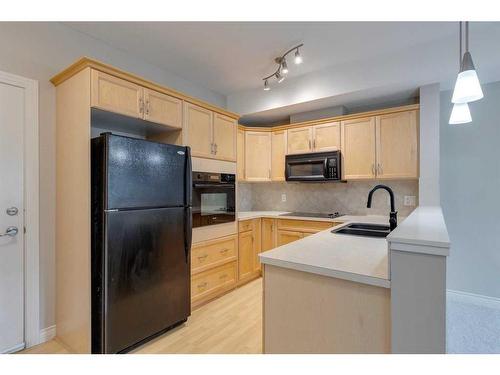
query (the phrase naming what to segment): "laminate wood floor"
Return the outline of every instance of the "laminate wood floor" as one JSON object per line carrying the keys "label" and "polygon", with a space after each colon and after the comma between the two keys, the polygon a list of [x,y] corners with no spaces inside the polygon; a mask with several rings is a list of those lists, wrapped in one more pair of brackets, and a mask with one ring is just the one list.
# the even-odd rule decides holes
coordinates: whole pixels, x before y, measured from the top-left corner
{"label": "laminate wood floor", "polygon": [[[213,354],[251,354],[262,353],[262,279],[259,278],[193,311],[187,322],[173,330],[138,348],[131,353],[140,354],[158,354],[177,353],[200,354],[204,353]],[[56,339],[20,352],[24,354],[56,354],[71,353]]]}

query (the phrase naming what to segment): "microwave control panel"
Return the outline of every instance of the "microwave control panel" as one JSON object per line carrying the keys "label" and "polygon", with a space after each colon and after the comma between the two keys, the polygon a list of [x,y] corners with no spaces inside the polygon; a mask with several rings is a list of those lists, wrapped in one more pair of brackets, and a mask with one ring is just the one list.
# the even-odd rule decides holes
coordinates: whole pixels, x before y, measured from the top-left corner
{"label": "microwave control panel", "polygon": [[339,177],[337,161],[339,159],[335,158],[328,158],[327,161],[327,176],[325,176],[329,179],[338,179]]}

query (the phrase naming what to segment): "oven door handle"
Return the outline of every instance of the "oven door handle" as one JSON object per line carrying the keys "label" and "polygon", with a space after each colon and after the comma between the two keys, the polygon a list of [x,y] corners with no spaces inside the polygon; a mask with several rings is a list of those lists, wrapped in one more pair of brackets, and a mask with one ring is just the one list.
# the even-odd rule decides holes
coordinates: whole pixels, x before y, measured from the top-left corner
{"label": "oven door handle", "polygon": [[203,184],[195,183],[193,184],[194,188],[202,187],[221,188],[233,188],[236,186],[233,184]]}

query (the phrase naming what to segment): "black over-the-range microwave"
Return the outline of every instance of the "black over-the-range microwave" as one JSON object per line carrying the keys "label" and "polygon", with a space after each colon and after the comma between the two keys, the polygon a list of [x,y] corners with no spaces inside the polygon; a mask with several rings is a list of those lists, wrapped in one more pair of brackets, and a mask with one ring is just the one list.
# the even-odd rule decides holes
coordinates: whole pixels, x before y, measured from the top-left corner
{"label": "black over-the-range microwave", "polygon": [[303,154],[287,155],[285,161],[285,177],[287,181],[308,181],[312,182],[325,181],[341,181],[341,158],[340,151],[329,151],[331,152],[311,153]]}

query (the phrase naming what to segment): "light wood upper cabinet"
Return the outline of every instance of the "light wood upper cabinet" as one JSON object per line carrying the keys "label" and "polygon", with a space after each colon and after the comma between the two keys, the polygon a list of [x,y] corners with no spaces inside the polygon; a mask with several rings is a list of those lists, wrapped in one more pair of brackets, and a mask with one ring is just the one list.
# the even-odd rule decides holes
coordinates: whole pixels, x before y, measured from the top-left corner
{"label": "light wood upper cabinet", "polygon": [[303,127],[301,128],[295,128],[287,130],[287,154],[294,154],[307,153],[312,151],[312,127]]}
{"label": "light wood upper cabinet", "polygon": [[182,100],[173,97],[156,91],[144,88],[144,119],[156,123],[179,129],[182,129]]}
{"label": "light wood upper cabinet", "polygon": [[213,136],[213,112],[209,110],[190,103],[184,103],[184,130],[187,136],[187,143],[191,148],[192,156],[212,158],[214,156],[213,149],[213,144],[212,140]]}
{"label": "light wood upper cabinet", "polygon": [[416,111],[410,111],[385,115],[376,117],[376,154],[377,164],[376,169],[378,178],[418,178],[418,138],[417,115]]}
{"label": "light wood upper cabinet", "polygon": [[270,132],[248,131],[245,135],[245,180],[250,181],[270,181],[271,173],[271,136]]}
{"label": "light wood upper cabinet", "polygon": [[340,150],[341,145],[340,128],[340,122],[330,122],[332,123],[327,123],[313,126],[313,151],[318,152],[331,151]]}
{"label": "light wood upper cabinet", "polygon": [[237,181],[241,181],[245,180],[245,131],[238,128],[237,133]]}
{"label": "light wood upper cabinet", "polygon": [[272,140],[271,153],[271,181],[285,181],[285,164],[286,144],[287,132],[284,130],[272,132],[271,136]]}
{"label": "light wood upper cabinet", "polygon": [[214,112],[213,129],[213,133],[214,153],[216,158],[220,160],[232,161],[236,161],[236,138],[237,124],[235,120],[229,117]]}
{"label": "light wood upper cabinet", "polygon": [[91,70],[91,106],[97,108],[133,117],[139,118],[143,118],[143,87],[122,79],[113,76],[96,70]]}
{"label": "light wood upper cabinet", "polygon": [[342,140],[342,151],[343,179],[373,179],[376,175],[375,167],[376,163],[375,158],[375,149],[376,145],[375,138],[375,117],[368,117],[344,121],[341,122]]}

